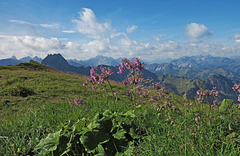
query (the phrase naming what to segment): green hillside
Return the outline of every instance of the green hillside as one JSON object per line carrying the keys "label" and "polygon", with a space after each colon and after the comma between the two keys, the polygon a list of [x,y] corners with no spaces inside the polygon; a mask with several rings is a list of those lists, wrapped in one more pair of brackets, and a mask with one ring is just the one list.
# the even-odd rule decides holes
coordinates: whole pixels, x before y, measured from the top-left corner
{"label": "green hillside", "polygon": [[194,78],[188,78],[175,76],[167,74],[168,75],[159,75],[158,77],[159,81],[163,82],[165,85],[167,90],[171,91],[171,92],[181,96],[186,95],[188,98],[193,100],[197,98],[197,94],[196,93],[200,88],[204,89],[208,89],[211,90],[214,86],[219,91],[218,100],[218,101],[222,101],[224,99],[233,99],[235,103],[236,101],[237,103],[237,92],[235,92],[232,88],[236,82],[229,79],[221,75],[211,75],[208,79],[202,80]]}
{"label": "green hillside", "polygon": [[[110,81],[111,87],[108,83],[100,84],[97,90],[92,90],[91,85],[87,87],[83,86],[87,78],[79,75],[64,73],[38,63],[31,60],[29,63],[24,63],[14,66],[0,66],[0,155],[65,155],[77,155],[81,154],[90,155],[115,155],[119,154],[126,155],[215,155],[238,155],[240,151],[240,136],[239,132],[240,126],[240,120],[238,105],[234,105],[230,102],[226,102],[224,107],[212,109],[208,104],[201,104],[170,93],[161,88],[148,90],[134,86],[125,86],[116,82]],[[70,100],[73,104],[78,97],[85,102],[79,101],[80,105],[69,105]],[[126,94],[126,89],[131,90],[135,93],[128,97]]]}

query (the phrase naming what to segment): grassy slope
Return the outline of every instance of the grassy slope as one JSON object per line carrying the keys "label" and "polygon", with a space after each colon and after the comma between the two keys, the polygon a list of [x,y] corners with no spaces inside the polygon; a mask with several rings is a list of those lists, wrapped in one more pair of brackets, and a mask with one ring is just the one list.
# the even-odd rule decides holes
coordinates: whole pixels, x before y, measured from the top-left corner
{"label": "grassy slope", "polygon": [[[0,120],[14,118],[27,112],[30,112],[42,107],[47,104],[65,100],[65,101],[70,99],[77,95],[82,94],[83,90],[79,84],[83,82],[83,80],[76,76],[70,76],[61,72],[51,69],[35,62],[33,65],[38,66],[38,68],[33,68],[32,64],[29,64],[25,63],[18,66],[7,67],[7,68],[0,70],[1,80],[0,87],[1,89],[0,94],[1,92],[0,101],[1,101]],[[23,95],[19,95],[26,90],[29,91],[30,96]],[[43,71],[39,71],[40,68]],[[31,92],[33,93],[31,96]]]}
{"label": "grassy slope", "polygon": [[[0,143],[0,154],[13,155],[29,153],[39,141],[41,138],[45,138],[47,134],[56,130],[61,123],[70,120],[76,120],[83,117],[90,118],[96,113],[107,109],[114,110],[115,108],[111,99],[106,97],[107,93],[100,89],[96,91],[82,86],[82,84],[87,78],[81,76],[63,73],[32,61],[29,63],[24,63],[17,66],[0,67],[0,124],[0,136],[2,136]],[[140,155],[157,155],[161,154],[170,155],[175,154],[180,155],[187,151],[189,155],[193,153],[203,154],[216,152],[215,148],[219,149],[218,153],[225,154],[232,153],[225,150],[231,149],[234,154],[239,152],[239,146],[236,147],[233,142],[222,144],[223,141],[226,141],[225,136],[235,131],[240,127],[235,123],[239,123],[231,116],[223,116],[223,119],[217,118],[215,122],[221,124],[216,127],[213,125],[208,126],[206,122],[200,125],[196,125],[194,118],[199,113],[196,109],[200,107],[199,105],[175,95],[173,95],[173,103],[182,111],[157,111],[147,103],[146,105],[138,110],[139,118],[136,122],[144,128],[148,129],[149,137],[139,147],[137,151]],[[112,82],[113,86],[113,90],[119,92],[119,98],[117,104],[117,111],[121,111],[125,112],[132,108],[130,100],[126,98],[123,86],[118,83]],[[80,106],[69,106],[68,101],[80,96],[86,101],[86,105]],[[187,108],[183,106],[186,103],[192,103],[192,106]],[[190,110],[192,107],[194,111],[189,111],[187,115],[185,109]],[[28,96],[24,97],[20,93],[25,92]],[[231,132],[228,127],[228,124],[231,124]],[[184,111],[186,116],[184,118]]]}

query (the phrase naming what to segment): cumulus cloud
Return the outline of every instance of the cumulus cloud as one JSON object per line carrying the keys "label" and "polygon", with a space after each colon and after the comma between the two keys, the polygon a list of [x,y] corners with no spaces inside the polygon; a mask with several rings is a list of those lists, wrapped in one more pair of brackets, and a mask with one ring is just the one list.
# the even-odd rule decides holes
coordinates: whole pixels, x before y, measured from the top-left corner
{"label": "cumulus cloud", "polygon": [[[45,57],[48,53],[57,52],[58,52],[58,50],[64,49],[65,45],[61,43],[61,42],[59,39],[55,38],[49,38],[49,39],[41,37],[29,36],[14,36],[0,35],[0,39],[1,45],[0,52],[1,54],[4,53],[9,56],[14,55],[20,58],[22,57],[29,56],[34,56]],[[8,57],[3,55],[0,57],[4,58]]]}
{"label": "cumulus cloud", "polygon": [[240,43],[240,33],[235,33],[237,34],[234,34],[233,38],[234,38],[236,43]]}
{"label": "cumulus cloud", "polygon": [[204,25],[203,24],[191,23],[192,24],[188,24],[186,27],[186,34],[189,38],[190,40],[194,42],[198,42],[202,40],[203,38],[211,36],[213,33],[213,32],[208,30],[208,28]]}
{"label": "cumulus cloud", "polygon": [[[157,41],[162,41],[157,43],[147,42],[141,42],[129,38],[127,34],[133,32],[138,28],[135,25],[129,26],[125,32],[118,32],[114,30],[109,22],[103,22],[99,21],[92,10],[84,7],[79,13],[79,18],[73,20],[73,28],[69,30],[63,30],[64,33],[79,33],[89,37],[87,41],[81,45],[75,42],[68,42],[69,40],[58,38],[49,38],[33,36],[16,36],[0,35],[0,58],[6,58],[14,55],[19,58],[27,56],[38,56],[43,58],[47,56],[47,54],[60,53],[67,59],[73,58],[72,59],[84,60],[92,58],[98,55],[109,56],[116,58],[123,57],[131,58],[134,57],[138,57],[145,60],[150,61],[158,59],[160,60],[168,58],[176,58],[188,55],[205,55],[210,54],[214,56],[225,56],[227,52],[229,56],[240,55],[240,49],[239,44],[228,46],[221,44],[208,44],[205,42],[200,42],[205,38],[212,35],[212,33],[204,24],[191,23],[186,26],[186,34],[192,42],[190,43],[183,43],[172,41],[163,41],[163,37],[168,36],[165,34],[157,34],[152,37]],[[37,26],[35,25],[24,21],[14,20],[10,20],[10,22],[32,26]],[[36,25],[47,28],[57,28],[59,25],[49,24]],[[237,43],[240,43],[240,33],[236,33],[233,37]]]}
{"label": "cumulus cloud", "polygon": [[79,11],[79,19],[75,19],[72,21],[76,24],[75,29],[77,31],[82,34],[86,35],[91,38],[96,39],[98,39],[102,37],[107,36],[105,35],[112,31],[111,24],[107,22],[99,22],[96,17],[94,13],[91,9],[85,8],[84,7],[80,13]]}
{"label": "cumulus cloud", "polygon": [[132,26],[127,27],[127,30],[126,28],[127,33],[131,33],[135,31],[137,28],[137,26],[136,25],[132,25]]}
{"label": "cumulus cloud", "polygon": [[228,46],[221,44],[193,43],[180,43],[173,41],[165,41],[158,44],[149,43],[149,42],[144,43],[124,37],[122,38],[114,38],[116,39],[106,38],[96,39],[87,43],[81,45],[77,43],[73,42],[68,42],[61,40],[57,38],[47,38],[32,36],[14,36],[0,35],[0,40],[1,44],[0,49],[1,59],[10,57],[14,55],[18,58],[21,58],[27,56],[38,56],[43,58],[47,56],[47,54],[60,53],[66,58],[74,58],[80,60],[84,60],[92,58],[98,55],[109,56],[116,58],[123,57],[131,58],[134,57],[138,57],[145,60],[150,61],[158,59],[175,58],[188,55],[205,55],[209,54],[215,56],[226,56],[226,52],[229,56],[240,55],[240,47],[237,45]]}

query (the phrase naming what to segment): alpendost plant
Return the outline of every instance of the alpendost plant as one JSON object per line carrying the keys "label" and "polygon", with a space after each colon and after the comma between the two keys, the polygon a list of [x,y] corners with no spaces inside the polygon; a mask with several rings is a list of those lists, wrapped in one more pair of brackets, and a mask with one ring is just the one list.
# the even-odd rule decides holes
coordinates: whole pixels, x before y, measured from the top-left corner
{"label": "alpendost plant", "polygon": [[[137,101],[136,94],[140,95],[143,90],[138,85],[142,79],[140,71],[145,68],[144,67],[144,63],[140,62],[140,58],[136,58],[131,60],[126,59],[122,59],[121,62],[118,66],[119,71],[116,73],[121,74],[125,71],[128,71],[128,74],[125,80],[121,82],[126,86],[129,84],[131,87],[131,89],[126,89],[126,97],[130,97],[134,104],[134,108],[135,110],[135,105],[140,103],[140,101]],[[112,95],[112,97],[115,97],[114,103],[115,107],[115,111],[116,109],[116,104],[118,93],[117,91],[114,91],[112,86],[109,80],[109,76],[113,74],[113,71],[109,68],[104,67],[100,66],[101,72],[97,71],[97,67],[92,67],[90,70],[90,76],[83,85],[84,86],[90,86],[93,90],[97,90],[99,88],[98,85],[102,85],[106,88],[103,90],[107,91],[105,83],[106,81],[110,89],[110,91]],[[143,92],[147,95],[147,91]],[[106,95],[108,96],[108,92]]]}
{"label": "alpendost plant", "polygon": [[[144,68],[144,63],[139,60],[141,59],[137,58],[131,59],[133,60],[123,59],[121,60],[121,64],[117,65],[119,71],[116,73],[121,74],[124,72],[128,73],[126,77],[122,82],[123,85],[126,86],[126,97],[127,97],[132,101],[134,110],[135,110],[136,106],[144,103],[144,102],[152,104],[155,108],[159,110],[163,108],[164,107],[168,108],[172,108],[173,106],[171,94],[170,95],[169,91],[165,90],[165,86],[160,84],[160,82],[156,83],[153,83],[153,87],[152,88],[156,90],[150,96],[149,90],[148,88],[144,86],[145,81],[142,77],[142,73],[141,72]],[[100,89],[99,85],[103,86],[105,91],[107,92],[107,88],[105,82],[106,82],[110,89],[110,91],[112,95],[112,97],[115,97],[114,103],[115,107],[115,112],[116,110],[116,104],[118,93],[117,91],[114,91],[112,86],[109,80],[109,76],[113,74],[113,71],[109,68],[104,67],[100,66],[100,72],[97,67],[92,67],[90,70],[90,76],[83,85],[84,86],[89,86],[94,90]],[[108,101],[108,93],[106,93],[107,99],[107,103]],[[82,98],[81,97],[81,101],[84,102]],[[72,101],[68,103],[72,104]],[[147,98],[150,97],[149,101]]]}

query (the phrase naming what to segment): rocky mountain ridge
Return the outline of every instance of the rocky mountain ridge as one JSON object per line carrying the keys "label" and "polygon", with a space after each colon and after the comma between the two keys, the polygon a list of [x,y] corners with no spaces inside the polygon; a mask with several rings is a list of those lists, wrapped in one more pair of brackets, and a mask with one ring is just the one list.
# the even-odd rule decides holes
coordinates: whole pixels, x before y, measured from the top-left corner
{"label": "rocky mountain ridge", "polygon": [[[90,71],[91,67],[90,66],[86,67],[82,66],[77,67],[69,64],[65,58],[60,54],[49,54],[44,60],[43,58],[42,64],[46,65],[61,71],[66,72],[76,73],[81,75],[90,76]],[[117,74],[118,70],[119,69],[115,66],[102,65],[98,65],[97,67],[99,72],[100,72],[100,66],[106,67],[111,69],[114,73],[109,78],[110,80],[119,81],[123,81],[126,77],[128,74],[128,72],[126,71],[121,74]],[[150,79],[157,83],[158,79],[157,75],[145,69],[142,70],[142,71],[144,79]]]}

